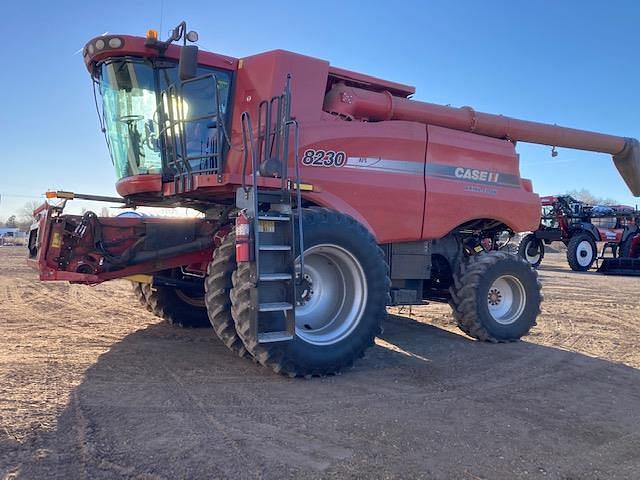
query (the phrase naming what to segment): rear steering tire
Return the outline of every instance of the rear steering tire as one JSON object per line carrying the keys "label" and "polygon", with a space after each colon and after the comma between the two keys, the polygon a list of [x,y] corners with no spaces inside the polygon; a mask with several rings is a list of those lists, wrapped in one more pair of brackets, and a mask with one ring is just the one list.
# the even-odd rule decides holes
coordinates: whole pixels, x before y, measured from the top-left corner
{"label": "rear steering tire", "polygon": [[543,240],[538,239],[533,232],[524,236],[519,243],[518,248],[518,254],[528,262],[532,267],[537,268],[543,260],[545,252]]}
{"label": "rear steering tire", "polygon": [[450,303],[453,310],[453,315],[460,329],[468,335],[479,340],[494,342],[504,342],[515,341],[527,334],[536,323],[536,319],[540,312],[540,305],[542,301],[541,287],[537,273],[526,260],[518,256],[498,251],[493,251],[472,256],[462,263],[450,289],[451,298]]}
{"label": "rear steering tire", "polygon": [[249,279],[250,268],[248,263],[241,263],[233,275],[233,288],[231,292],[232,312],[237,331],[247,349],[261,364],[289,377],[316,376],[335,374],[352,365],[374,342],[375,336],[380,333],[388,299],[390,282],[384,255],[367,229],[348,216],[323,208],[302,209],[304,230],[305,270],[303,280],[308,288],[301,288],[300,306],[296,307],[296,333],[293,339],[285,342],[259,343],[250,333],[251,309],[250,291],[253,287]]}
{"label": "rear steering tire", "polygon": [[571,269],[575,271],[587,271],[592,267],[597,255],[597,247],[592,235],[588,233],[584,232],[575,235],[570,239],[567,245],[567,260]]}

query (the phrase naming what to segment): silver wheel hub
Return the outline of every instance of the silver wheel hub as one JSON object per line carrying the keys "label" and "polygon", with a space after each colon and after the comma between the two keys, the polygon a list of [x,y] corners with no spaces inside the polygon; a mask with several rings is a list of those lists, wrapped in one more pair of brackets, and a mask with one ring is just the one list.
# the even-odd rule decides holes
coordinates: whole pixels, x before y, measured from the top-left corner
{"label": "silver wheel hub", "polygon": [[576,259],[580,266],[584,267],[588,266],[591,262],[593,257],[593,248],[590,242],[585,240],[578,244],[576,251]]}
{"label": "silver wheel hub", "polygon": [[[367,301],[367,285],[364,271],[358,260],[344,248],[331,244],[320,244],[307,249],[304,256],[304,272],[297,287],[296,316],[296,335],[306,342],[317,345],[328,345],[336,343],[348,337],[358,325],[363,314]],[[299,274],[299,259],[296,260],[296,268]]]}
{"label": "silver wheel hub", "polygon": [[299,280],[301,280],[297,288],[298,299],[296,305],[298,307],[305,305],[311,298],[314,293],[313,288],[313,280],[309,274],[305,273]]}
{"label": "silver wheel hub", "polygon": [[489,312],[493,319],[500,324],[505,325],[509,325],[517,321],[524,311],[526,304],[526,293],[522,282],[517,278],[511,275],[502,275],[495,280],[490,287],[487,296],[487,304]]}

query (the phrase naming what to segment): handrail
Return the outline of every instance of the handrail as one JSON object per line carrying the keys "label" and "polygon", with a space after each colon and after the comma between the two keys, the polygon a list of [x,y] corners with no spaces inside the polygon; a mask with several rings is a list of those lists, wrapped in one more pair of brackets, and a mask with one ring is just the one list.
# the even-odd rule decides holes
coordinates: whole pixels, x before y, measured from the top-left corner
{"label": "handrail", "polygon": [[[259,233],[257,180],[258,176],[258,156],[265,161],[270,159],[273,152],[279,163],[281,182],[280,190],[282,194],[287,191],[291,195],[288,176],[290,128],[294,128],[294,166],[296,203],[299,209],[297,221],[298,238],[300,257],[300,279],[304,271],[304,245],[303,218],[301,209],[302,197],[300,186],[301,178],[299,160],[300,138],[300,126],[297,120],[291,118],[291,75],[287,75],[287,81],[282,95],[273,97],[269,102],[263,101],[258,105],[257,145],[250,114],[247,110],[241,114],[241,122],[243,149],[242,188],[247,199],[252,188],[253,192],[252,202],[254,229],[254,257],[257,265],[259,257]],[[249,159],[251,153],[251,187],[247,187],[247,171]],[[276,124],[272,133],[273,108],[277,108]],[[264,118],[264,133],[263,130],[263,116]],[[275,152],[270,151],[275,148]]]}
{"label": "handrail", "polygon": [[299,161],[299,123],[295,120],[289,120],[287,123],[287,129],[291,124],[294,128],[294,164],[296,193],[296,203],[299,209],[297,222],[298,226],[300,261],[300,278],[303,278],[304,270],[304,249],[303,226],[302,213],[301,209],[302,201],[301,189],[300,187],[301,183]]}

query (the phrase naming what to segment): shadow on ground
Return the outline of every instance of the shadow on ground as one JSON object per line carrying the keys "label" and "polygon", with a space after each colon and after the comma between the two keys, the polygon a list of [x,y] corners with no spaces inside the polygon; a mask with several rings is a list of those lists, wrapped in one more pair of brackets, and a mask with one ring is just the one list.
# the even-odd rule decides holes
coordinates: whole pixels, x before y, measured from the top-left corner
{"label": "shadow on ground", "polygon": [[20,444],[5,439],[0,447],[4,475],[13,473],[25,478],[321,478],[577,478],[634,478],[640,470],[640,371],[570,352],[524,342],[500,345],[483,344],[404,317],[391,316],[377,346],[351,370],[340,376],[308,380],[288,380],[231,354],[207,330],[177,330],[160,323],[136,332],[115,345],[87,370],[84,380],[74,391],[69,404],[59,417],[57,429]]}

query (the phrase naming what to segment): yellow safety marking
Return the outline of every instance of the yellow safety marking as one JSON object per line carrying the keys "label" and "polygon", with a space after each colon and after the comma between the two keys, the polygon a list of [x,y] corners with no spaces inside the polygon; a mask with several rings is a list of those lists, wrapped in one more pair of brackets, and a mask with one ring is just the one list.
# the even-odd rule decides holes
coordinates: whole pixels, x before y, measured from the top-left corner
{"label": "yellow safety marking", "polygon": [[52,248],[60,248],[61,246],[61,236],[59,232],[55,232],[54,234],[53,232],[51,243]]}
{"label": "yellow safety marking", "polygon": [[151,284],[153,281],[153,276],[149,275],[141,274],[137,274],[135,275],[131,275],[123,278],[134,282],[147,284]]}
{"label": "yellow safety marking", "polygon": [[298,183],[300,184],[290,181],[289,182],[289,188],[292,189],[298,189],[302,191],[314,191],[314,188],[312,184],[302,183]]}

